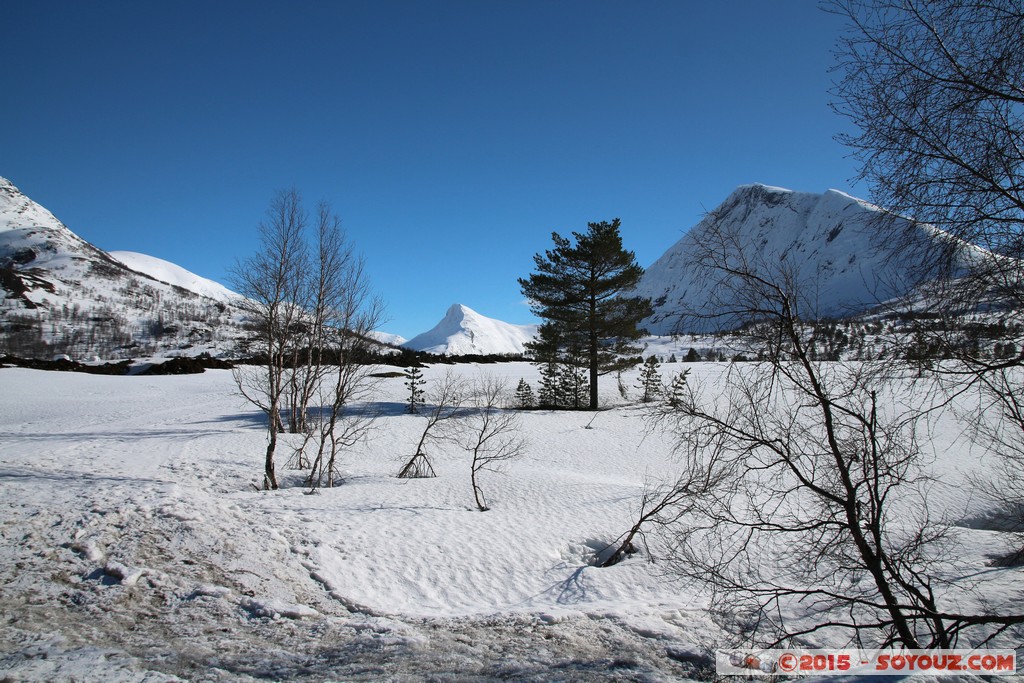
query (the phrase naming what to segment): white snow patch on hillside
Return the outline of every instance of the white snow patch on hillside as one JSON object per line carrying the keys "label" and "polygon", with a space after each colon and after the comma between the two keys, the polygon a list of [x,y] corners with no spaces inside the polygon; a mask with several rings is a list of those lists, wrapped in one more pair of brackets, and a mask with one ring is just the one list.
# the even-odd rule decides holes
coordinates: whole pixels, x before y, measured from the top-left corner
{"label": "white snow patch on hillside", "polygon": [[522,354],[526,343],[536,335],[537,325],[517,325],[486,317],[461,304],[454,304],[449,308],[444,317],[434,328],[409,340],[401,345],[414,350],[446,355],[489,354]]}
{"label": "white snow patch on hillside", "polygon": [[219,283],[191,272],[178,265],[159,258],[131,251],[110,251],[108,254],[131,269],[149,276],[156,280],[182,288],[213,299],[226,302],[241,296]]}
{"label": "white snow patch on hillside", "polygon": [[403,337],[401,335],[374,330],[370,332],[368,336],[375,341],[384,344],[388,344],[398,346],[404,344],[407,340]]}

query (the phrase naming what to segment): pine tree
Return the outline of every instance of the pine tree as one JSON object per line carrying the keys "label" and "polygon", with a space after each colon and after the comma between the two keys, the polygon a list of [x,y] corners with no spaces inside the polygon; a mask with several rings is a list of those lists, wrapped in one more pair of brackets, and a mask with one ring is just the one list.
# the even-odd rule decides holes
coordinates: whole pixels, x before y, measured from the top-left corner
{"label": "pine tree", "polygon": [[667,401],[669,405],[674,408],[679,407],[683,402],[686,389],[686,380],[690,370],[688,368],[678,373],[677,373],[673,379],[669,388]]}
{"label": "pine tree", "polygon": [[662,393],[662,378],[660,372],[660,364],[656,356],[651,355],[644,363],[639,376],[638,387],[641,391],[641,401],[645,403],[649,403]]}
{"label": "pine tree", "polygon": [[588,371],[589,408],[598,408],[598,376],[633,366],[638,349],[631,345],[643,332],[637,328],[639,322],[653,313],[649,298],[622,296],[635,285],[643,273],[633,253],[624,249],[619,231],[621,222],[616,219],[611,222],[590,223],[586,234],[573,233],[574,242],[552,232],[555,248],[534,256],[537,271],[519,282],[524,294],[533,304],[532,311],[544,320],[538,332],[538,340],[528,347],[539,361],[542,349],[546,354],[551,347],[567,352],[574,347],[581,350]]}
{"label": "pine tree", "polygon": [[558,381],[559,371],[557,362],[549,362],[541,367],[541,390],[538,396],[538,401],[542,408],[558,408],[561,402],[561,388]]}
{"label": "pine tree", "polygon": [[701,358],[700,354],[695,349],[691,347],[685,357],[683,361],[689,363],[696,362],[700,362]]}
{"label": "pine tree", "polygon": [[589,392],[589,383],[584,369],[570,363],[560,365],[559,376],[560,398],[564,406],[576,409],[581,409],[586,405]]}
{"label": "pine tree", "polygon": [[415,367],[407,367],[405,371],[406,378],[404,384],[409,390],[409,394],[407,411],[412,414],[419,413],[419,408],[423,405],[424,397],[424,391],[421,387],[426,383],[419,368]]}
{"label": "pine tree", "polygon": [[535,400],[533,391],[531,387],[522,377],[519,381],[515,394],[515,404],[518,409],[528,409],[534,407]]}

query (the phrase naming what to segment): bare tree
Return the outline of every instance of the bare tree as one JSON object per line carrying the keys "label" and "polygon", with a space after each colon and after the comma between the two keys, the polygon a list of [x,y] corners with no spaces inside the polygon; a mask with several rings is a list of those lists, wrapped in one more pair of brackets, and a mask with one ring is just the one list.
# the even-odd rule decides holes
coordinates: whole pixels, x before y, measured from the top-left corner
{"label": "bare tree", "polygon": [[1023,503],[1024,433],[1017,409],[1024,395],[1023,354],[998,354],[991,340],[979,340],[964,318],[972,314],[997,333],[996,343],[1003,349],[1024,347],[1024,330],[1018,315],[1024,307],[1024,7],[1016,0],[833,0],[825,6],[846,20],[848,29],[837,49],[840,78],[833,90],[835,110],[856,126],[853,132],[839,136],[861,163],[860,176],[871,184],[873,201],[896,214],[904,214],[942,229],[945,239],[913,242],[894,220],[881,225],[903,249],[925,250],[917,280],[928,283],[924,295],[906,303],[916,314],[907,333],[916,340],[911,347],[954,362],[940,363],[911,359],[933,375],[940,375],[949,395],[977,392],[981,405],[994,408],[994,413],[969,415],[969,426],[998,454],[1006,454],[1001,466],[1010,486],[983,489],[1007,491],[996,505],[1020,508]]}
{"label": "bare tree", "polygon": [[837,50],[840,79],[833,89],[834,109],[853,123],[856,131],[839,136],[861,163],[861,177],[871,182],[873,199],[881,206],[937,226],[956,239],[946,246],[980,245],[993,254],[1022,256],[1021,230],[1024,225],[1024,72],[1024,9],[1017,0],[831,0],[825,6],[847,20],[848,28]]}
{"label": "bare tree", "polygon": [[253,351],[262,359],[260,366],[238,366],[234,372],[236,382],[243,396],[268,416],[268,441],[265,453],[264,488],[278,489],[274,458],[279,434],[283,427],[281,412],[287,386],[287,373],[303,312],[303,291],[302,274],[306,267],[308,255],[303,233],[308,219],[299,194],[295,189],[279,193],[271,202],[266,221],[259,225],[260,244],[257,252],[233,270],[232,281],[235,290],[245,298],[238,303],[247,317],[253,333]]}
{"label": "bare tree", "polygon": [[996,550],[995,564],[1005,566],[1024,566],[1024,404],[1022,400],[1020,372],[1013,368],[999,368],[973,377],[980,384],[979,401],[973,411],[964,411],[973,441],[989,450],[990,467],[972,477],[977,497],[987,504],[983,522],[989,527],[1014,534],[1015,542],[1013,547],[1005,551]]}
{"label": "bare tree", "polygon": [[430,408],[425,415],[424,427],[417,443],[415,452],[396,475],[400,478],[430,478],[436,476],[427,448],[428,444],[437,442],[450,437],[443,428],[451,420],[459,416],[466,398],[466,387],[464,381],[450,369],[434,386],[427,396],[427,401]]}
{"label": "bare tree", "polygon": [[930,407],[914,403],[903,378],[888,380],[868,372],[863,364],[816,362],[808,347],[814,332],[813,309],[801,295],[801,281],[769,254],[760,254],[723,226],[707,235],[696,261],[720,298],[714,309],[747,326],[749,337],[766,362],[730,365],[709,394],[692,381],[666,406],[688,474],[684,481],[717,482],[699,496],[681,496],[687,507],[685,521],[674,526],[673,565],[677,571],[711,588],[714,609],[734,627],[769,645],[836,631],[861,646],[954,647],[962,637],[977,646],[1024,622],[1024,615],[1013,613],[1012,602],[989,614],[960,612],[967,589],[943,578],[946,556],[955,550],[942,519],[932,519],[928,496],[932,488],[919,448],[918,431]]}
{"label": "bare tree", "polygon": [[[334,298],[340,295],[334,291],[352,254],[340,225],[340,218],[322,201],[316,215],[316,240],[300,278],[298,317],[292,325],[295,339],[291,347],[286,374],[285,408],[288,431],[295,434],[303,433],[310,437],[313,429],[307,423],[310,402],[318,390],[325,371],[324,352],[331,341]],[[296,465],[300,470],[307,467],[304,446],[296,449]]]}
{"label": "bare tree", "polygon": [[654,559],[646,540],[646,533],[652,528],[670,530],[699,509],[699,502],[702,498],[712,494],[721,487],[730,483],[725,476],[726,471],[709,462],[690,459],[683,462],[684,472],[673,482],[666,485],[649,484],[642,495],[637,518],[632,527],[608,547],[605,552],[615,546],[614,550],[599,563],[602,568],[616,565],[628,556],[640,552],[635,541],[642,543],[650,560]]}
{"label": "bare tree", "polygon": [[320,205],[318,226],[318,246],[319,274],[315,280],[316,291],[313,320],[320,329],[309,351],[307,376],[301,409],[305,414],[309,402],[315,398],[319,403],[307,429],[317,446],[307,484],[314,490],[322,486],[333,487],[337,481],[337,465],[339,454],[365,437],[372,427],[379,412],[365,404],[376,388],[371,366],[361,362],[370,343],[369,335],[381,322],[384,307],[373,293],[361,258],[355,253],[338,220],[325,205]]}
{"label": "bare tree", "polygon": [[474,380],[470,393],[472,410],[468,412],[464,420],[464,428],[459,440],[464,448],[471,454],[470,468],[472,488],[477,509],[483,511],[489,510],[478,477],[484,471],[497,471],[509,461],[519,457],[525,448],[525,441],[521,436],[521,417],[514,411],[506,408],[507,396],[507,384],[502,380],[490,375],[485,375]]}

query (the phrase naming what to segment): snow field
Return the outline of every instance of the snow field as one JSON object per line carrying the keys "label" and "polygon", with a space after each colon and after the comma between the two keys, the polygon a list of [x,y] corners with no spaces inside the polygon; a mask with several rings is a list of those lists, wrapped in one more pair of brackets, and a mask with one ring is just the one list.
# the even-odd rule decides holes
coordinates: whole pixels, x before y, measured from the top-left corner
{"label": "snow field", "polygon": [[[401,378],[381,382],[385,414],[371,438],[345,459],[346,484],[306,496],[300,473],[280,468],[287,488],[274,493],[257,491],[265,439],[262,421],[234,392],[230,371],[175,377],[110,377],[3,369],[0,428],[4,436],[0,463],[0,561],[2,567],[0,671],[25,680],[157,680],[192,679],[198,670],[215,680],[243,680],[247,675],[320,678],[338,672],[372,681],[388,670],[477,671],[482,677],[513,671],[545,681],[552,667],[647,680],[669,680],[685,669],[667,652],[697,652],[688,631],[706,622],[699,599],[667,591],[653,566],[637,560],[606,571],[589,566],[593,553],[628,527],[645,479],[667,468],[667,445],[643,433],[634,417],[614,411],[599,414],[531,412],[522,417],[528,452],[501,473],[484,473],[481,480],[493,510],[482,514],[473,508],[467,455],[450,446],[431,450],[438,478],[400,481],[393,476],[414,446],[423,417],[403,414]],[[486,367],[505,372],[513,383],[535,372],[527,363]],[[332,632],[334,654],[326,653],[317,631]],[[429,368],[425,375],[433,381],[447,368]],[[323,662],[295,668],[315,653]],[[288,461],[287,444],[279,448],[279,465]]]}
{"label": "snow field", "polygon": [[[715,647],[719,633],[706,613],[706,597],[666,576],[667,565],[634,557],[608,570],[591,566],[595,554],[631,526],[645,483],[671,479],[677,466],[669,436],[646,431],[639,405],[622,405],[612,377],[602,379],[603,399],[616,408],[596,413],[523,411],[524,456],[480,477],[491,511],[474,510],[467,454],[450,444],[428,447],[438,478],[401,481],[394,476],[414,448],[425,418],[405,413],[403,378],[381,379],[378,397],[384,413],[372,435],[344,458],[345,484],[310,496],[301,485],[303,473],[286,468],[293,436],[286,435],[277,453],[282,491],[259,492],[265,436],[262,418],[236,394],[230,371],[168,377],[110,377],[0,368],[0,674],[19,680],[451,680],[679,680],[700,671],[706,649]],[[948,420],[929,427],[935,444],[935,473],[956,492],[964,470],[979,463]],[[483,372],[536,383],[537,370],[525,363],[452,367],[467,379]],[[980,570],[992,532],[968,531],[962,570]],[[692,376],[715,388],[728,364],[692,364]],[[423,373],[432,384],[450,368],[436,365]],[[951,494],[942,501],[956,510],[971,504]],[[997,585],[1019,592],[1009,571]],[[665,381],[684,365],[664,366]],[[624,379],[635,395],[635,371]]]}

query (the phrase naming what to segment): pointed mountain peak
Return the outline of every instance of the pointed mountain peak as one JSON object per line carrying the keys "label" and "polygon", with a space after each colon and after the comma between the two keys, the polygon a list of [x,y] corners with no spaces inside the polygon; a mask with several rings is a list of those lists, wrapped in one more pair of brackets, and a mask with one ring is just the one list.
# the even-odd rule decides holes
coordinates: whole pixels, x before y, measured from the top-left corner
{"label": "pointed mountain peak", "polygon": [[524,350],[524,344],[536,334],[536,325],[516,325],[483,316],[467,306],[456,303],[448,308],[444,317],[434,328],[407,341],[402,345],[414,350],[451,355],[482,354],[521,354]]}
{"label": "pointed mountain peak", "polygon": [[482,317],[477,312],[465,305],[456,303],[452,305],[448,308],[444,317],[444,320],[464,321],[468,319]]}

